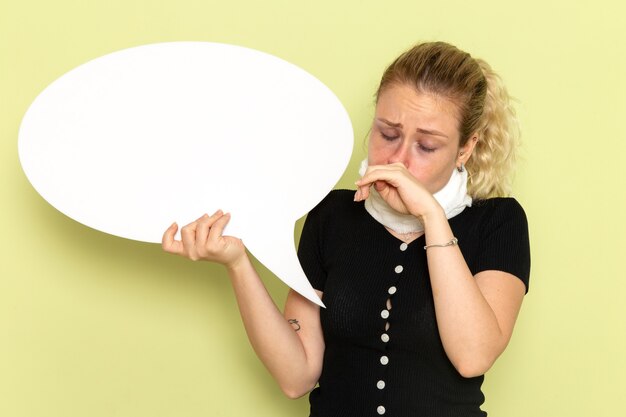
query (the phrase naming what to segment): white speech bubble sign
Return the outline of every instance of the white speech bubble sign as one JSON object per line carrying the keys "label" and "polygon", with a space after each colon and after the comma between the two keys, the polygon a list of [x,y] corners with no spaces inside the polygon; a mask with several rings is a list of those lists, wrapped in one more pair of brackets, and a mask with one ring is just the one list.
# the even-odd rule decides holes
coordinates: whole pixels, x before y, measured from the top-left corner
{"label": "white speech bubble sign", "polygon": [[172,42],[141,46],[118,51],[90,61],[64,74],[38,95],[27,111],[20,126],[18,146],[20,160],[26,176],[41,196],[62,213],[89,227],[124,238],[148,242],[160,242],[163,232],[174,220],[183,225],[220,208],[233,214],[227,233],[242,238],[249,251],[290,287],[312,301],[323,306],[307,279],[298,261],[293,238],[295,222],[320,201],[334,186],[345,169],[352,153],[353,131],[348,114],[338,98],[320,81],[297,66],[269,54],[238,46],[205,42]]}

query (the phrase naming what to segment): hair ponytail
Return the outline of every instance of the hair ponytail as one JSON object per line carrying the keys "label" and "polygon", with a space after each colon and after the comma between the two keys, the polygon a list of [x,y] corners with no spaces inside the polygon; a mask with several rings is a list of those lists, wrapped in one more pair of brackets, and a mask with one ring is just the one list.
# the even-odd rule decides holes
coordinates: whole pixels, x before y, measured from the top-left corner
{"label": "hair ponytail", "polygon": [[466,166],[469,176],[468,193],[476,199],[510,195],[511,186],[511,175],[515,166],[516,158],[516,150],[519,144],[520,132],[518,121],[508,93],[501,79],[486,62],[480,59],[476,59],[487,82],[487,92],[485,98],[483,110],[479,123],[478,131],[478,140],[473,153]]}

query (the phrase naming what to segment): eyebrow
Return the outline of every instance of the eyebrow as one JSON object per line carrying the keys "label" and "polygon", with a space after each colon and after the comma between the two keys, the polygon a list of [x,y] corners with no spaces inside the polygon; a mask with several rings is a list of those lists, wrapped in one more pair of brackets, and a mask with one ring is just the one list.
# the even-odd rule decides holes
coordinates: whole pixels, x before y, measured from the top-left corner
{"label": "eyebrow", "polygon": [[[448,136],[441,132],[436,130],[432,130],[420,128],[417,128],[416,131],[423,134],[436,136],[440,136],[446,138],[448,138]],[[400,123],[394,123],[387,120],[383,118],[378,118],[376,119],[392,127],[398,127],[402,128],[404,126]]]}

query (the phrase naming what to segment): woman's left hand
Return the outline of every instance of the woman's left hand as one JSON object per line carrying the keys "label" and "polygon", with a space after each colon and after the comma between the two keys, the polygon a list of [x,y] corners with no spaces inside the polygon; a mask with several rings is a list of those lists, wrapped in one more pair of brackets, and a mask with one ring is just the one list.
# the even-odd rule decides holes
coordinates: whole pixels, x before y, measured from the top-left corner
{"label": "woman's left hand", "polygon": [[397,162],[389,165],[379,165],[369,166],[365,174],[356,184],[358,188],[355,194],[354,201],[365,201],[369,196],[370,190],[370,186],[374,186],[376,190],[387,203],[391,207],[399,213],[410,214],[420,218],[442,210],[442,208],[432,195],[406,168],[402,163]]}

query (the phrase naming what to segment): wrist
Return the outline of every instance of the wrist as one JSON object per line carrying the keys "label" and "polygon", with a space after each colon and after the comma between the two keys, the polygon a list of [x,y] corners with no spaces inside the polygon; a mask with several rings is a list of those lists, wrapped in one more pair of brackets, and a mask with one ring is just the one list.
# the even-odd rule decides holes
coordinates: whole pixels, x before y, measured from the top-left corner
{"label": "wrist", "polygon": [[240,274],[242,271],[251,266],[251,263],[248,257],[246,252],[244,251],[240,256],[229,262],[224,265],[230,275],[232,276]]}
{"label": "wrist", "polygon": [[444,209],[435,201],[437,203],[430,210],[423,213],[419,216],[420,221],[423,225],[425,230],[431,225],[436,224],[442,222],[447,222],[447,220]]}

